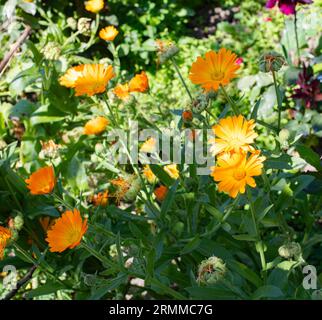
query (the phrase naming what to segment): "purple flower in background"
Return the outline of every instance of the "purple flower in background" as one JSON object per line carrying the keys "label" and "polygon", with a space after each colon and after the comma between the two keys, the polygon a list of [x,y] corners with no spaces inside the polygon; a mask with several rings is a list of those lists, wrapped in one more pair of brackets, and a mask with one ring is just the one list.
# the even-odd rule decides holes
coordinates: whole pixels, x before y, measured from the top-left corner
{"label": "purple flower in background", "polygon": [[299,4],[309,4],[313,3],[313,0],[268,0],[265,7],[270,9],[272,8],[278,3],[279,8],[282,13],[286,15],[290,15],[295,14],[296,10],[296,5]]}
{"label": "purple flower in background", "polygon": [[298,87],[292,96],[292,98],[296,99],[300,99],[304,101],[306,108],[317,107],[318,102],[322,101],[322,97],[320,81],[314,78],[313,70],[311,67],[307,67],[303,66],[303,71],[299,75],[297,82]]}

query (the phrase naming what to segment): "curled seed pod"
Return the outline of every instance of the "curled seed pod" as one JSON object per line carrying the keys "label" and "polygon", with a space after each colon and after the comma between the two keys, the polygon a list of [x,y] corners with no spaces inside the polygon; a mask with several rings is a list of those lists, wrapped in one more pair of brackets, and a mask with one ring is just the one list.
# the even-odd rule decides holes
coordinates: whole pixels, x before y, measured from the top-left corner
{"label": "curled seed pod", "polygon": [[225,264],[223,260],[217,257],[213,256],[203,261],[199,264],[198,271],[198,277],[197,282],[198,280],[199,284],[208,285],[214,284],[223,279],[227,273],[227,269]]}
{"label": "curled seed pod", "polygon": [[283,56],[277,52],[271,51],[262,55],[259,60],[259,67],[260,71],[265,72],[279,71],[281,68],[286,62]]}
{"label": "curled seed pod", "polygon": [[58,60],[60,56],[61,52],[61,48],[59,44],[55,42],[48,42],[41,51],[44,55],[44,57],[48,60]]}
{"label": "curled seed pod", "polygon": [[76,19],[72,18],[74,17],[71,17],[67,18],[67,23],[68,27],[72,29],[72,30],[76,30],[77,28],[77,23]]}
{"label": "curled seed pod", "polygon": [[292,242],[282,245],[278,250],[278,252],[280,256],[286,259],[294,258],[297,259],[301,256],[302,252],[302,250],[300,244],[296,242]]}
{"label": "curled seed pod", "polygon": [[88,18],[81,18],[78,20],[77,27],[78,30],[81,34],[89,36],[91,31],[91,24],[92,20]]}

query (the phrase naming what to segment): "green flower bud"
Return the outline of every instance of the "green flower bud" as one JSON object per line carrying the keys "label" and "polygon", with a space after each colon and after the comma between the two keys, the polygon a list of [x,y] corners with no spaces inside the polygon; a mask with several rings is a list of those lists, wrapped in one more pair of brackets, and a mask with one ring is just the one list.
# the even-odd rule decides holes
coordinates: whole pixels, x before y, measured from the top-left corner
{"label": "green flower bud", "polygon": [[134,201],[136,198],[138,193],[141,189],[141,182],[139,178],[135,176],[129,178],[130,187],[128,191],[126,193],[124,197],[124,200],[130,202]]}
{"label": "green flower bud", "polygon": [[281,246],[278,250],[279,255],[284,258],[287,259],[295,258],[296,260],[301,256],[302,252],[300,244],[295,242],[291,242]]}
{"label": "green flower bud", "polygon": [[81,18],[78,20],[77,27],[78,31],[82,34],[88,36],[89,36],[91,32],[91,24],[92,20],[88,18]]}
{"label": "green flower bud", "polygon": [[184,229],[184,223],[179,221],[179,222],[176,223],[173,228],[173,231],[176,236],[180,237]]}
{"label": "green flower bud", "polygon": [[208,106],[209,101],[209,97],[208,94],[207,94],[202,93],[198,95],[191,103],[190,109],[195,113],[200,113],[205,110]]}
{"label": "green flower bud", "polygon": [[279,137],[278,139],[281,144],[281,146],[283,149],[287,149],[289,147],[289,143],[288,143],[290,136],[290,131],[286,129],[282,129],[282,131],[281,129],[279,133]]}
{"label": "green flower bud", "polygon": [[67,18],[67,23],[68,27],[72,29],[72,30],[76,30],[77,28],[77,23],[76,19],[72,18],[74,17],[71,17]]}
{"label": "green flower bud", "polygon": [[24,224],[24,219],[22,213],[19,212],[14,218],[13,222],[14,226],[14,229],[18,231],[20,231],[22,228]]}
{"label": "green flower bud", "polygon": [[259,62],[259,67],[260,71],[265,72],[279,71],[281,68],[286,62],[283,56],[280,54],[273,51],[266,53],[261,56]]}
{"label": "green flower bud", "polygon": [[61,52],[61,48],[59,44],[55,42],[48,42],[45,46],[41,51],[44,55],[44,57],[48,60],[58,60],[60,56]]}
{"label": "green flower bud", "polygon": [[227,269],[225,264],[223,260],[217,257],[213,256],[203,261],[199,264],[198,271],[198,277],[197,282],[198,280],[199,284],[208,285],[214,284],[223,279],[227,273]]}

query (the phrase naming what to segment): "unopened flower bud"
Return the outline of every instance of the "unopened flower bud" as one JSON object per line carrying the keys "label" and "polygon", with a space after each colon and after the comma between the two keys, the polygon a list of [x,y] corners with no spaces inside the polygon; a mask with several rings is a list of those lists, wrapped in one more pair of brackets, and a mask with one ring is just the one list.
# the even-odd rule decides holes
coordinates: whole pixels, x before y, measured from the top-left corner
{"label": "unopened flower bud", "polygon": [[261,56],[259,62],[259,67],[260,71],[265,72],[279,71],[281,68],[286,62],[283,56],[280,54],[273,51],[266,53]]}
{"label": "unopened flower bud", "polygon": [[200,113],[206,109],[208,105],[209,101],[209,97],[207,94],[201,93],[191,102],[191,108],[192,112],[196,113]]}
{"label": "unopened flower bud", "polygon": [[278,250],[279,255],[284,258],[287,259],[293,258],[298,259],[301,255],[302,252],[300,244],[296,242],[291,242],[281,246]]}
{"label": "unopened flower bud", "polygon": [[82,17],[82,18],[79,19],[77,24],[77,28],[80,33],[84,35],[89,36],[91,31],[91,24],[92,20],[91,19]]}
{"label": "unopened flower bud", "polygon": [[179,52],[179,48],[174,44],[170,41],[167,41],[157,40],[155,44],[156,44],[156,48],[158,53],[158,56],[160,64],[162,64],[174,56]]}
{"label": "unopened flower bud", "polygon": [[130,186],[124,197],[124,200],[127,201],[131,202],[135,200],[137,196],[137,195],[141,189],[141,182],[139,178],[135,176],[133,178],[133,176],[129,178],[129,182]]}
{"label": "unopened flower bud", "polygon": [[44,55],[44,57],[48,60],[58,60],[60,56],[61,50],[61,48],[59,44],[55,42],[48,42],[45,46],[41,51]]}
{"label": "unopened flower bud", "polygon": [[225,277],[227,270],[226,266],[223,260],[217,257],[213,256],[201,262],[198,269],[198,277],[197,281],[201,284],[206,284],[210,285],[216,283]]}

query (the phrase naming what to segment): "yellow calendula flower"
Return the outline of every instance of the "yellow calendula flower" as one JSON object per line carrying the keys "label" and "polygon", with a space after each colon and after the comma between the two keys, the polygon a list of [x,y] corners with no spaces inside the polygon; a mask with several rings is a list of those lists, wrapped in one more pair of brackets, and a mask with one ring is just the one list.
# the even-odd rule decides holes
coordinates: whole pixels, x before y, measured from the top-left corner
{"label": "yellow calendula flower", "polygon": [[62,77],[60,77],[59,82],[61,85],[70,88],[74,88],[77,80],[82,74],[83,68],[84,70],[84,65],[77,65],[79,66],[72,67],[68,69]]}
{"label": "yellow calendula flower", "polygon": [[100,30],[99,35],[100,38],[106,41],[113,41],[118,34],[120,32],[113,26],[109,26]]}
{"label": "yellow calendula flower", "polygon": [[0,226],[0,260],[2,260],[4,255],[4,250],[7,245],[8,242],[12,236],[12,233],[10,229]]}
{"label": "yellow calendula flower", "polygon": [[81,74],[77,79],[74,86],[75,88],[76,96],[86,95],[91,96],[96,95],[94,94],[102,93],[106,91],[106,87],[108,83],[115,75],[112,66],[106,66],[102,64],[85,64]]}
{"label": "yellow calendula flower", "polygon": [[260,153],[253,153],[248,158],[246,153],[225,153],[219,157],[218,157],[216,166],[212,168],[212,172],[211,175],[215,181],[219,182],[218,186],[219,192],[227,192],[230,197],[234,198],[240,193],[245,193],[246,184],[252,187],[256,187],[256,183],[253,177],[261,175],[263,166],[263,162],[265,161],[265,157],[258,154]]}
{"label": "yellow calendula flower", "polygon": [[85,2],[85,9],[90,12],[94,13],[98,13],[100,11],[104,8],[104,1],[102,0],[90,0]]}
{"label": "yellow calendula flower", "polygon": [[87,135],[96,135],[102,133],[106,128],[109,123],[109,121],[104,117],[100,116],[90,120],[85,124],[84,129],[84,134]]}
{"label": "yellow calendula flower", "polygon": [[120,99],[124,100],[128,98],[129,96],[129,87],[127,83],[125,84],[119,84],[113,89],[113,93]]}
{"label": "yellow calendula flower", "polygon": [[251,145],[255,140],[258,135],[254,130],[255,126],[255,120],[247,120],[241,115],[224,118],[220,120],[218,124],[212,127],[215,137],[208,142],[212,145],[210,149],[214,156],[223,152],[245,152],[255,150]]}
{"label": "yellow calendula flower", "polygon": [[49,244],[51,252],[62,252],[69,248],[72,249],[80,244],[83,236],[87,230],[87,219],[83,220],[80,213],[76,208],[72,211],[67,211],[63,213],[61,217],[57,219],[51,229],[48,231],[46,240]]}
{"label": "yellow calendula flower", "polygon": [[207,92],[212,90],[217,91],[221,85],[224,86],[230,83],[231,80],[236,77],[236,72],[240,67],[240,65],[236,63],[237,55],[228,50],[224,48],[221,48],[218,53],[214,51],[210,51],[205,54],[205,58],[199,57],[197,59],[192,65],[189,76],[190,80],[195,84],[199,85],[207,91]]}
{"label": "yellow calendula flower", "polygon": [[149,153],[153,153],[157,151],[157,140],[155,138],[151,137],[150,137],[143,143],[140,149],[140,152]]}
{"label": "yellow calendula flower", "polygon": [[148,181],[148,182],[152,184],[156,182],[157,180],[157,178],[151,169],[149,165],[145,165],[143,170],[143,174]]}
{"label": "yellow calendula flower", "polygon": [[177,168],[177,165],[175,164],[169,164],[164,167],[164,171],[167,172],[170,177],[174,179],[178,179],[179,177],[179,172]]}

